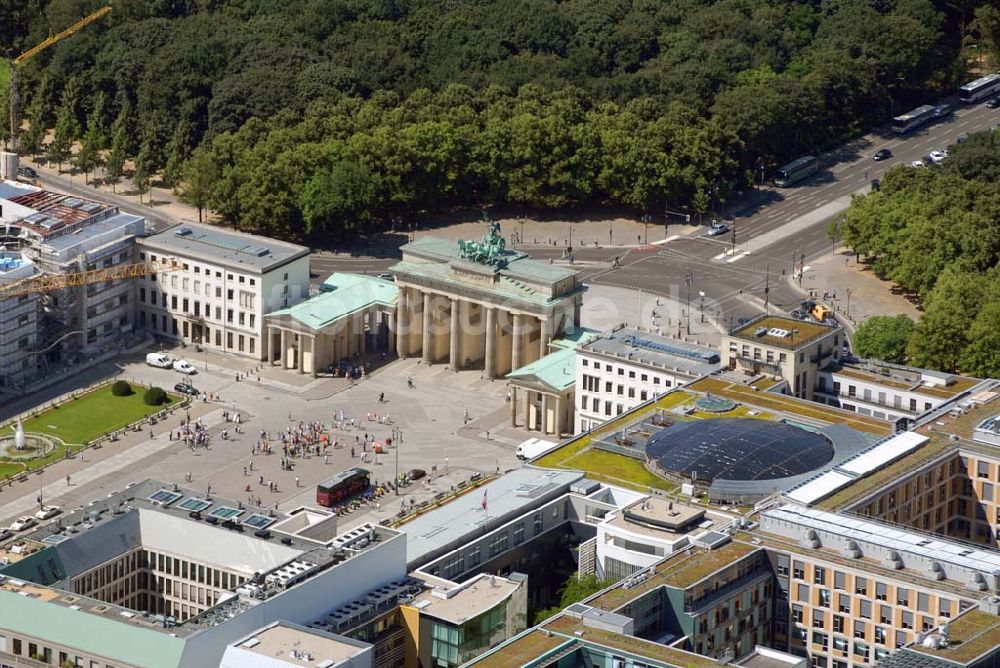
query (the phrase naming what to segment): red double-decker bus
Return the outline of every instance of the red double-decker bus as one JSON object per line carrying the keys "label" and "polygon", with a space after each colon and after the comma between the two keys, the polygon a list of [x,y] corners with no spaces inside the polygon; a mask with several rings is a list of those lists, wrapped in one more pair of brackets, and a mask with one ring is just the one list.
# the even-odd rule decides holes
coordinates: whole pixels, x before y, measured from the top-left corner
{"label": "red double-decker bus", "polygon": [[331,507],[347,499],[368,489],[370,485],[370,472],[365,469],[356,467],[344,471],[324,482],[317,485],[316,500],[320,506]]}

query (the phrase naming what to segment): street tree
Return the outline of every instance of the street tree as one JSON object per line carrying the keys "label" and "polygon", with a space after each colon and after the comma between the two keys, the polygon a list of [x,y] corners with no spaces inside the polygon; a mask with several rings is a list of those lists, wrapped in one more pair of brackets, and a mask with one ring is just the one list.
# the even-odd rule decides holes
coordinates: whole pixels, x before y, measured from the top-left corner
{"label": "street tree", "polygon": [[854,352],[862,358],[872,358],[888,362],[903,364],[906,360],[906,349],[914,328],[914,322],[908,315],[901,314],[893,316],[873,316],[859,326],[852,340]]}

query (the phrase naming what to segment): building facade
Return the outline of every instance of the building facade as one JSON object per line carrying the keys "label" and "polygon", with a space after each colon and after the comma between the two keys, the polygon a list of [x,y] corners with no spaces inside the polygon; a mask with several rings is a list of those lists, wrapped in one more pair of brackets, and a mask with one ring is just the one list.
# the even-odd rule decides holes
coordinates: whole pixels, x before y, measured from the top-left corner
{"label": "building facade", "polygon": [[661,394],[718,370],[720,358],[717,351],[630,327],[620,327],[579,347],[576,362],[576,433],[591,429]]}
{"label": "building facade", "polygon": [[791,394],[797,397],[812,400],[819,370],[840,360],[845,336],[840,326],[797,320],[782,316],[761,315],[722,336],[720,347],[723,367],[753,376],[765,375],[785,381]]}
{"label": "building facade", "polygon": [[173,261],[179,266],[178,270],[160,274],[152,274],[138,282],[138,326],[158,337],[201,345],[208,348],[263,360],[268,354],[264,316],[272,311],[294,306],[309,295],[309,248],[268,238],[233,232],[205,225],[186,223],[182,226],[139,240],[139,260],[153,262]]}

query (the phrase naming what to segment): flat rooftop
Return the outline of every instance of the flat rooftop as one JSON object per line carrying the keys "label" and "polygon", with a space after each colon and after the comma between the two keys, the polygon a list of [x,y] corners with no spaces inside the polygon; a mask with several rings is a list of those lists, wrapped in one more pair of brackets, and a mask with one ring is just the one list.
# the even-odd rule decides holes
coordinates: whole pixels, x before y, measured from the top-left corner
{"label": "flat rooftop", "polygon": [[893,484],[901,482],[912,474],[922,470],[924,466],[942,457],[958,456],[957,444],[949,442],[944,438],[935,436],[926,444],[886,466],[880,467],[876,471],[854,480],[848,485],[816,503],[815,507],[827,510],[832,510],[851,506],[870,494]]}
{"label": "flat rooftop", "polygon": [[[577,270],[567,267],[531,259],[526,253],[506,248],[503,252],[505,265],[496,272],[512,278],[543,284],[551,284],[579,274]],[[457,240],[453,240],[430,236],[422,236],[402,246],[401,251],[406,254],[447,263],[470,263],[470,261],[462,257]]]}
{"label": "flat rooftop", "polygon": [[786,395],[756,390],[749,386],[713,377],[700,379],[684,388],[688,390],[710,393],[775,413],[783,413],[791,419],[798,417],[827,424],[841,423],[858,431],[879,436],[886,436],[892,433],[892,426],[885,421],[857,414],[853,412]]}
{"label": "flat rooftop", "polygon": [[641,582],[626,589],[622,583],[591,600],[587,601],[587,605],[608,611],[615,611],[627,603],[661,586],[669,586],[683,589],[693,585],[712,574],[754,552],[759,548],[755,545],[739,542],[730,542],[714,550],[696,549],[687,554],[675,554],[656,565],[651,575]]}
{"label": "flat rooftop", "polygon": [[417,596],[410,605],[419,609],[423,613],[456,625],[460,625],[491,609],[514,593],[520,585],[504,578],[483,574],[462,585],[446,590],[439,588],[428,590]]}
{"label": "flat rooftop", "polygon": [[[567,493],[571,484],[583,478],[584,474],[578,471],[558,471],[525,466],[504,475],[439,507],[422,514],[396,528],[407,535],[407,561],[409,569],[416,568],[458,546],[470,535],[482,533],[487,518],[494,527],[549,498]],[[485,494],[487,501],[487,510],[483,511],[482,502]]]}
{"label": "flat rooftop", "polygon": [[912,651],[964,664],[970,663],[978,657],[991,651],[995,652],[1000,644],[1000,616],[974,608],[949,622],[949,645],[944,648],[931,648],[915,643],[909,647]]}
{"label": "flat rooftop", "polygon": [[364,645],[351,643],[326,632],[301,627],[283,622],[270,626],[239,642],[236,646],[251,653],[274,659],[280,659],[288,664],[314,668],[326,661],[332,661],[334,665],[344,662],[368,649]]}
{"label": "flat rooftop", "polygon": [[659,497],[651,496],[624,509],[619,515],[623,525],[628,526],[636,524],[675,533],[686,533],[702,521],[706,514],[706,509],[702,507],[696,507]]}
{"label": "flat rooftop", "polygon": [[720,358],[717,350],[680,341],[652,333],[626,327],[612,331],[580,347],[581,352],[623,361],[657,370],[677,372],[692,376],[706,375],[718,370]]}
{"label": "flat rooftop", "polygon": [[[791,350],[796,350],[816,340],[842,330],[840,327],[805,321],[774,315],[762,315],[730,331],[729,336],[758,344]],[[775,336],[771,330],[781,330],[788,332],[788,336]],[[756,335],[761,330],[765,332],[760,336]]]}
{"label": "flat rooftop", "polygon": [[97,219],[108,218],[107,212],[117,210],[113,205],[79,197],[55,192],[16,182],[4,181],[0,183],[0,199],[16,205],[5,210],[4,222],[28,229],[43,239],[61,236],[90,224]]}
{"label": "flat rooftop", "polygon": [[[830,373],[903,391],[910,392],[941,400],[950,399],[970,390],[983,382],[979,379],[962,376],[936,373],[931,376],[919,369],[912,368],[878,362],[873,362],[868,365],[843,363],[829,367],[824,370]],[[932,386],[926,382],[932,378],[938,382]]]}
{"label": "flat rooftop", "polygon": [[538,629],[535,629],[519,636],[472,661],[472,665],[478,668],[510,668],[519,667],[551,652],[562,645],[575,642],[567,637]]}
{"label": "flat rooftop", "polygon": [[265,273],[309,254],[309,249],[303,246],[262,236],[236,232],[204,224],[187,222],[141,240],[140,245],[145,248],[222,265],[240,271],[259,274]]}

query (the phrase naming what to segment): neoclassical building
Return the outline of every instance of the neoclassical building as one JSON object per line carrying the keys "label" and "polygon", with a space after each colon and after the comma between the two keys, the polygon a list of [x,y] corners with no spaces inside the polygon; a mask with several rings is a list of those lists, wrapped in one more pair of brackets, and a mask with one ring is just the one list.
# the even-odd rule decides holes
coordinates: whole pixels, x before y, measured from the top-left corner
{"label": "neoclassical building", "polygon": [[451,369],[482,368],[487,378],[497,378],[534,361],[546,354],[549,342],[575,330],[578,325],[584,286],[579,283],[577,270],[528,258],[525,253],[506,249],[497,224],[492,224],[480,242],[451,241],[432,237],[422,237],[402,247],[402,261],[391,267],[398,290],[396,309],[396,352],[401,357],[421,357],[424,364],[447,363]]}

